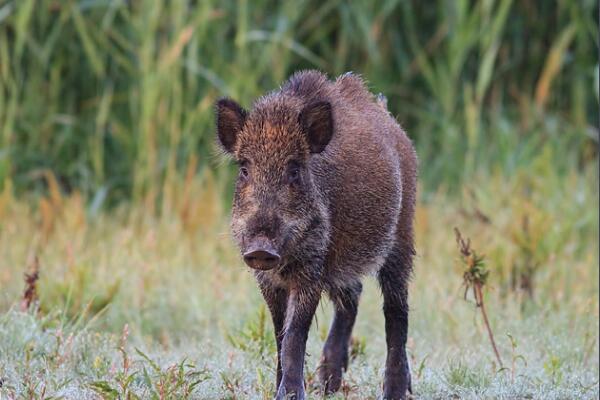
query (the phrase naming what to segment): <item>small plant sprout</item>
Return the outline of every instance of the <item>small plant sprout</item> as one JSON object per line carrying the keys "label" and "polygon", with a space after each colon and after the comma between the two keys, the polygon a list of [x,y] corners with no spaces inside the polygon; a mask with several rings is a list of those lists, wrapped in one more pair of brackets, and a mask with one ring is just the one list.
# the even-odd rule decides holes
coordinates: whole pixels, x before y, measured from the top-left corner
{"label": "small plant sprout", "polygon": [[430,355],[428,354],[424,356],[415,372],[415,376],[420,380],[423,375],[423,371],[424,371],[426,366],[426,362]]}
{"label": "small plant sprout", "polygon": [[551,378],[553,385],[559,385],[563,378],[563,371],[562,373],[563,362],[560,358],[553,354],[551,354],[548,360],[544,363],[543,367],[546,372]]}
{"label": "small plant sprout", "polygon": [[525,358],[521,355],[516,353],[518,345],[517,341],[514,336],[509,333],[505,334],[507,335],[511,343],[511,370],[510,368],[511,376],[511,383],[514,383],[515,376],[516,370],[516,363],[519,359],[523,362],[524,366],[527,366],[527,362]]}
{"label": "small plant sprout", "polygon": [[463,276],[463,284],[465,288],[464,297],[466,300],[469,289],[472,289],[476,304],[476,307],[480,309],[488,334],[490,342],[499,365],[503,369],[503,364],[495,342],[492,330],[490,326],[485,307],[482,288],[486,284],[489,272],[485,265],[485,256],[478,254],[475,250],[471,248],[471,242],[469,238],[463,238],[459,229],[455,227],[454,229],[456,237],[456,241],[459,248],[462,263],[465,268]]}
{"label": "small plant sprout", "polygon": [[360,356],[365,356],[366,350],[367,341],[365,337],[357,337],[353,336],[350,341],[350,361],[354,360]]}
{"label": "small plant sprout", "polygon": [[258,312],[254,318],[248,320],[242,328],[233,332],[227,333],[226,337],[228,341],[233,347],[263,359],[267,359],[276,348],[276,344],[272,333],[268,327],[268,318],[266,308],[263,304],[258,308]]}

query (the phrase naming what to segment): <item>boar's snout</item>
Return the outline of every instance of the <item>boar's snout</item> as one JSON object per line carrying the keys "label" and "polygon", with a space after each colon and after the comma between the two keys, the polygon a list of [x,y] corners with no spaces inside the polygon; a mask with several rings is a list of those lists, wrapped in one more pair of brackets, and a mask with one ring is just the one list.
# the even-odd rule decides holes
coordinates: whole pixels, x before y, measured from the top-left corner
{"label": "boar's snout", "polygon": [[279,265],[281,258],[277,251],[274,248],[270,241],[264,239],[260,239],[255,241],[249,246],[247,251],[243,255],[245,263],[251,268],[261,270],[269,270],[274,268]]}

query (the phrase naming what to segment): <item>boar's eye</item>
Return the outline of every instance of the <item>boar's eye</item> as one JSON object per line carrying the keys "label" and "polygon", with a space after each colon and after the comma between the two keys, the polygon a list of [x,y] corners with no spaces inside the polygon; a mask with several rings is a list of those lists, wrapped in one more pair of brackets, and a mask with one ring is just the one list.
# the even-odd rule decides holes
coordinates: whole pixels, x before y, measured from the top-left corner
{"label": "boar's eye", "polygon": [[241,162],[239,168],[239,176],[240,180],[245,181],[248,179],[249,175],[249,171],[246,162]]}
{"label": "boar's eye", "polygon": [[295,184],[299,182],[300,180],[300,164],[297,162],[291,162],[288,166],[286,179],[288,184]]}

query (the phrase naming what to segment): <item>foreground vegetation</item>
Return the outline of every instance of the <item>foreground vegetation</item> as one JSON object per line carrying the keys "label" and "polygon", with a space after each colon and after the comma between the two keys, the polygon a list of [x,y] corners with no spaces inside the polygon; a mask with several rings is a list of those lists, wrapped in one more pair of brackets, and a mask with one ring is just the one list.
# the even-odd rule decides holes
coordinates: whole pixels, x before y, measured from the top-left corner
{"label": "foreground vegetation", "polygon": [[[223,189],[209,173],[182,183],[170,214],[158,218],[139,208],[122,207],[112,213],[93,215],[78,194],[66,197],[53,190],[35,206],[17,201],[6,190],[1,198],[0,259],[0,308],[8,310],[0,319],[0,393],[9,398],[183,398],[220,399],[269,398],[273,390],[275,353],[270,321],[250,272],[244,268],[229,239],[223,211],[217,207]],[[597,172],[593,169],[561,179],[552,169],[553,154],[545,154],[534,161],[530,170],[509,178],[499,176],[471,183],[455,198],[439,192],[420,204],[417,213],[418,256],[411,293],[410,350],[416,394],[423,398],[598,398],[598,209]],[[373,399],[379,393],[385,347],[380,295],[375,284],[369,280],[361,305],[353,343],[353,357],[340,398]],[[484,259],[489,275],[484,289],[486,308],[504,366],[496,362],[484,325],[470,295],[464,301],[463,270],[453,232],[455,226],[471,239],[471,245]],[[309,341],[308,382],[315,397],[319,392],[313,377],[331,316],[330,304],[323,302]],[[35,267],[35,255],[39,264],[38,301],[22,313],[23,273]]]}

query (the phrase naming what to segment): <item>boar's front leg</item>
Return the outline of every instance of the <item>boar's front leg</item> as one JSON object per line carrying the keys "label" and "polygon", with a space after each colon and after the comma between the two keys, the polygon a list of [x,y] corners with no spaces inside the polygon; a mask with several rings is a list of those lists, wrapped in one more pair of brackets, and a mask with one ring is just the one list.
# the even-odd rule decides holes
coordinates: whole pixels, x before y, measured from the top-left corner
{"label": "boar's front leg", "polygon": [[295,287],[289,291],[284,334],[281,353],[282,368],[283,376],[276,397],[277,400],[289,399],[301,400],[305,400],[304,377],[304,362],[307,337],[313,317],[320,299],[321,292],[320,288],[308,287]]}
{"label": "boar's front leg", "polygon": [[271,313],[276,341],[277,349],[277,360],[276,383],[276,389],[280,385],[282,377],[281,352],[282,341],[284,332],[285,315],[288,298],[287,290],[274,286],[269,281],[259,279],[259,285],[264,298]]}
{"label": "boar's front leg", "polygon": [[331,394],[340,389],[342,378],[342,371],[347,369],[348,365],[348,349],[352,331],[355,321],[358,309],[359,298],[362,290],[362,284],[358,282],[347,287],[329,291],[329,296],[334,305],[334,318],[323,351],[321,362],[319,369],[319,378],[324,388],[325,394]]}

